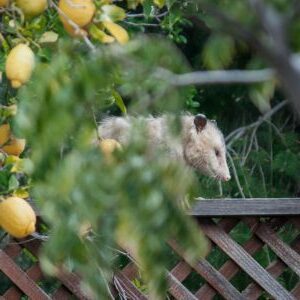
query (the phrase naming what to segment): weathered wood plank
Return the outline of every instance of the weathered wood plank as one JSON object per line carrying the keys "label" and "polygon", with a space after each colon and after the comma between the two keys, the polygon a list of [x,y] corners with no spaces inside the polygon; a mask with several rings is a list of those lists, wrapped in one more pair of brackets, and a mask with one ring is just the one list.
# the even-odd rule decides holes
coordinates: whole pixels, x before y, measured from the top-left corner
{"label": "weathered wood plank", "polygon": [[[36,264],[32,266],[27,270],[26,269],[26,274],[35,282],[39,280],[43,277],[43,275],[38,263],[36,263]],[[5,292],[4,297],[6,299],[13,300],[17,299],[17,300],[21,299],[22,294],[23,294],[21,290],[18,287],[14,286],[10,288]]]}
{"label": "weathered wood plank", "polygon": [[293,290],[292,291],[293,296],[294,295],[296,299],[300,299],[300,284],[299,282]]}
{"label": "weathered wood plank", "polygon": [[12,287],[6,291],[4,295],[3,294],[3,298],[0,298],[0,299],[15,300],[20,300],[22,295],[23,295],[22,291],[17,288],[17,287],[14,286]]}
{"label": "weathered wood plank", "polygon": [[63,286],[62,286],[57,290],[56,290],[52,296],[52,299],[55,300],[68,300],[72,299],[72,295],[68,289]]}
{"label": "weathered wood plank", "polygon": [[170,287],[169,291],[172,296],[179,300],[183,299],[188,300],[197,300],[197,298],[174,276],[169,272],[167,273],[167,277]]}
{"label": "weathered wood plank", "polygon": [[280,285],[277,281],[273,279],[271,275],[266,271],[238,244],[224,231],[214,223],[207,219],[201,221],[201,227],[205,234],[216,244],[233,260],[250,276],[260,285],[272,296],[276,299],[284,299],[286,300],[291,299],[295,299],[291,294]]}
{"label": "weathered wood plank", "polygon": [[[260,295],[263,290],[259,285],[254,282],[250,284],[249,284],[245,290],[242,293],[247,299],[252,300],[257,299]],[[280,260],[277,260],[273,262],[265,269],[275,278],[279,277],[282,273],[287,267],[285,263]],[[300,238],[296,238],[292,243],[291,246],[295,251],[299,251],[300,245]],[[300,298],[300,285],[299,285],[294,288],[292,292],[296,299]]]}
{"label": "weathered wood plank", "polygon": [[194,216],[201,217],[234,216],[267,216],[300,215],[300,198],[254,198],[250,199],[249,198],[245,199],[210,199],[200,200],[195,204],[193,208],[189,214]]}
{"label": "weathered wood plank", "polygon": [[[195,271],[199,274],[216,290],[226,299],[232,300],[239,299],[239,300],[244,299],[238,290],[236,290],[234,286],[220,273],[204,259],[198,261],[195,264],[191,265]],[[169,245],[173,248],[173,250],[177,253],[182,257],[185,258],[184,252],[175,241],[168,241]]]}
{"label": "weathered wood plank", "polygon": [[181,261],[171,270],[171,274],[181,282],[187,278],[190,273],[191,273],[192,269],[185,261]]}
{"label": "weathered wood plank", "polygon": [[300,276],[300,255],[296,252],[288,245],[284,243],[268,225],[264,224],[260,224],[258,228],[256,229],[255,234],[274,251],[275,254],[286,264],[299,276]]}
{"label": "weathered wood plank", "polygon": [[[220,273],[229,280],[235,275],[239,272],[240,268],[234,261],[230,260],[226,261],[219,270]],[[264,244],[257,237],[253,236],[243,245],[243,247],[249,254],[253,254],[257,251],[262,248]],[[216,294],[216,292],[210,285],[206,284],[199,289],[196,293],[197,298],[203,300],[207,300],[212,299]],[[226,217],[226,219],[222,219],[218,224],[221,228],[227,232],[231,230],[231,227],[228,226],[228,222],[222,222],[228,220]],[[253,223],[252,224],[253,226],[251,227],[252,231],[254,230],[255,226],[259,221],[253,218],[252,219]],[[232,225],[234,224],[232,219]]]}
{"label": "weathered wood plank", "polygon": [[81,282],[80,278],[77,274],[73,273],[68,273],[61,270],[56,276],[64,285],[66,287],[79,299],[81,300],[85,300],[90,299],[89,297],[82,292],[81,286]]}
{"label": "weathered wood plank", "polygon": [[[178,299],[197,300],[193,294],[183,285],[181,283],[176,277],[167,270],[166,271],[167,277],[170,288],[170,292],[174,297]],[[135,251],[127,245],[122,245],[121,247],[135,260],[138,262],[137,257],[135,257]]]}
{"label": "weathered wood plank", "polygon": [[129,280],[132,280],[138,276],[138,270],[136,266],[133,262],[128,263],[124,268],[123,268],[121,272],[122,272],[122,274],[126,276]]}
{"label": "weathered wood plank", "polygon": [[21,290],[32,299],[49,300],[50,300],[50,297],[38,286],[35,283],[24,271],[20,269],[10,257],[2,250],[0,250],[0,267],[1,271],[13,281],[18,287]]}

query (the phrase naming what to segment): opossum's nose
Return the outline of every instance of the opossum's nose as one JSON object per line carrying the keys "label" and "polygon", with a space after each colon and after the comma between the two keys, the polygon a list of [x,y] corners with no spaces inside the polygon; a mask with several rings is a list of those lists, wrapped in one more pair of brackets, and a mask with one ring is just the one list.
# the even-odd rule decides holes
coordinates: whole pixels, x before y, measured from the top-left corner
{"label": "opossum's nose", "polygon": [[220,177],[221,180],[226,182],[230,180],[231,178],[231,176],[229,175],[225,175]]}
{"label": "opossum's nose", "polygon": [[231,177],[229,174],[228,176],[224,176],[223,179],[224,181],[228,181],[232,178]]}

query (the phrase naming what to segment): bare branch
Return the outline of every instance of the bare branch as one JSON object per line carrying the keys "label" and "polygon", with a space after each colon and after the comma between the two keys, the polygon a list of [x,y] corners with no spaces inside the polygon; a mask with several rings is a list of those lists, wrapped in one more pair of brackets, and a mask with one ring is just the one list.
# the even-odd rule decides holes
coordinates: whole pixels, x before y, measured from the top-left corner
{"label": "bare branch", "polygon": [[274,74],[273,70],[269,69],[264,69],[262,70],[250,70],[246,71],[240,70],[229,70],[207,71],[200,71],[178,75],[173,75],[171,79],[171,84],[178,86],[182,86],[196,84],[227,84],[240,83],[244,84],[257,83],[270,80],[274,78]]}
{"label": "bare branch", "polygon": [[226,136],[225,140],[229,147],[233,142],[244,135],[247,130],[258,127],[264,122],[277,112],[286,105],[287,105],[288,101],[289,100],[284,100],[274,107],[264,115],[260,117],[259,118],[258,120],[246,126],[242,126],[242,127],[236,129]]}
{"label": "bare branch", "polygon": [[236,169],[233,159],[229,152],[227,152],[227,155],[231,164],[233,173],[237,186],[242,197],[242,198],[246,198],[241,185],[239,179]]}
{"label": "bare branch", "polygon": [[[242,40],[251,46],[262,57],[272,66],[286,93],[289,99],[293,104],[296,112],[300,117],[300,84],[300,69],[295,65],[289,50],[288,44],[285,40],[284,31],[281,27],[283,23],[283,17],[273,10],[269,8],[266,13],[266,6],[262,5],[262,0],[249,0],[255,8],[255,12],[260,22],[261,28],[255,29],[255,31],[222,11],[215,5],[212,5],[202,1],[198,0],[199,3],[203,9],[217,21],[219,22],[219,27],[218,29],[238,39]],[[265,32],[267,34],[263,36],[257,33]],[[269,40],[274,40],[275,42],[270,44]],[[277,42],[278,38],[279,45]]]}
{"label": "bare branch", "polygon": [[271,42],[271,46],[275,52],[279,52],[282,55],[288,55],[289,51],[287,45],[285,29],[285,23],[283,17],[278,13],[270,6],[266,4],[260,0],[247,0],[256,13],[260,22],[262,29],[267,33],[269,37],[269,41]]}
{"label": "bare branch", "polygon": [[150,27],[160,27],[160,24],[150,23],[136,23],[128,21],[124,21],[124,19],[122,22],[128,25],[139,27],[139,26]]}

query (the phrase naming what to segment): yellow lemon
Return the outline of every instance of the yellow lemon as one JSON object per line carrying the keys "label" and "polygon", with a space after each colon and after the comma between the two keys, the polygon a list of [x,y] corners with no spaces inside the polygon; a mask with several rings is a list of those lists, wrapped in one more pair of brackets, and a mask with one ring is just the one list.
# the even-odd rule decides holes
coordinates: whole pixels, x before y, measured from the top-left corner
{"label": "yellow lemon", "polygon": [[17,238],[22,238],[27,236],[35,231],[36,217],[35,213],[32,208],[28,203],[28,202],[20,198],[16,197],[9,197],[0,203],[0,223],[1,227],[11,235]]}
{"label": "yellow lemon", "polygon": [[16,5],[21,9],[25,16],[29,18],[34,17],[41,14],[46,10],[48,5],[47,0],[16,0]]}
{"label": "yellow lemon", "polygon": [[100,148],[104,154],[104,155],[108,155],[112,154],[116,149],[121,150],[122,148],[122,147],[119,142],[113,139],[104,139],[99,142],[99,144]]}
{"label": "yellow lemon", "polygon": [[103,21],[102,23],[106,29],[110,32],[110,34],[114,36],[118,42],[122,45],[126,44],[128,42],[129,38],[127,31],[119,25],[110,21]]}
{"label": "yellow lemon", "polygon": [[7,77],[11,82],[12,87],[17,88],[21,87],[21,85],[25,83],[30,79],[34,66],[34,54],[32,50],[25,44],[19,44],[11,50],[7,58],[6,63],[6,73]]}
{"label": "yellow lemon", "polygon": [[0,146],[2,146],[4,144],[9,140],[11,132],[10,129],[10,125],[8,124],[4,124],[0,126]]}
{"label": "yellow lemon", "polygon": [[26,145],[26,140],[24,139],[18,139],[12,138],[9,142],[9,143],[2,147],[2,150],[8,154],[11,155],[19,156],[24,150]]}
{"label": "yellow lemon", "polygon": [[59,13],[61,21],[65,24],[65,23],[69,23],[67,19],[71,20],[80,27],[83,27],[87,25],[91,22],[95,12],[96,8],[92,0],[60,0],[59,3],[59,9],[60,9]]}
{"label": "yellow lemon", "polygon": [[6,7],[9,3],[9,1],[7,0],[0,0],[0,7]]}
{"label": "yellow lemon", "polygon": [[83,36],[87,36],[87,32],[84,30],[80,28],[77,31],[72,25],[68,23],[63,23],[64,28],[68,33],[70,36],[75,37],[82,38]]}

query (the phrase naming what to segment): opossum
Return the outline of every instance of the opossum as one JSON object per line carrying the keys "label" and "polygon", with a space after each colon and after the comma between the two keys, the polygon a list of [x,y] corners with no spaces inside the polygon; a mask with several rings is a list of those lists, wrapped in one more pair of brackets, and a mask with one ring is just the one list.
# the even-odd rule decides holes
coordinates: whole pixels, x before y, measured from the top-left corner
{"label": "opossum", "polygon": [[[216,122],[207,119],[205,115],[201,114],[194,116],[186,114],[180,117],[181,123],[181,133],[179,138],[174,138],[168,125],[169,124],[167,116],[154,117],[144,118],[148,134],[147,136],[149,147],[155,151],[155,147],[165,149],[168,154],[173,158],[183,160],[188,165],[199,171],[203,174],[223,181],[227,181],[231,178],[228,166],[226,160],[226,149],[223,135],[217,126]],[[130,142],[131,128],[136,118],[130,117],[110,117],[103,120],[99,127],[99,135],[103,138],[112,138],[125,145]]]}

